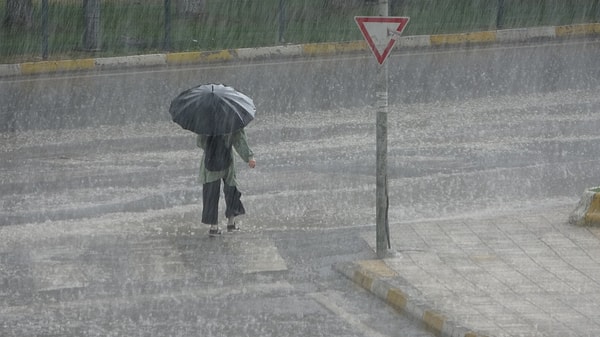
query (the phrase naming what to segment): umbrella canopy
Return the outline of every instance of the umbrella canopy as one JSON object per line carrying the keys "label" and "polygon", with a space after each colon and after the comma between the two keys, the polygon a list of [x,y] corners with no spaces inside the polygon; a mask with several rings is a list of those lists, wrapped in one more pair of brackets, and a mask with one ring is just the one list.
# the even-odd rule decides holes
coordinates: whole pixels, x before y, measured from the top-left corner
{"label": "umbrella canopy", "polygon": [[247,125],[254,119],[256,110],[253,100],[244,94],[235,90],[234,88],[220,84],[203,84],[184,91],[177,96],[171,103],[169,111],[172,117],[172,120],[185,129],[203,135],[219,135],[231,133],[240,129]]}

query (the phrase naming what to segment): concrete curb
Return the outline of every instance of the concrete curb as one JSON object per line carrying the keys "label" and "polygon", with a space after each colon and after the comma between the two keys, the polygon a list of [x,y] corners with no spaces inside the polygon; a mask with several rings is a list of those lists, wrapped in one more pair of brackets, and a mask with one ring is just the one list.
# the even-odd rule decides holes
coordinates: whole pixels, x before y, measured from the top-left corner
{"label": "concrete curb", "polygon": [[463,326],[447,318],[444,314],[437,311],[421,301],[418,296],[403,279],[385,264],[384,260],[367,260],[363,261],[340,263],[333,266],[334,269],[347,277],[361,287],[370,292],[385,302],[399,312],[408,316],[420,322],[429,330],[437,336],[446,337],[487,337],[485,335]]}
{"label": "concrete curb", "polygon": [[600,225],[600,187],[596,187],[585,190],[576,208],[569,217],[569,223],[579,226],[589,226]]}
{"label": "concrete curb", "polygon": [[[284,57],[307,57],[347,53],[368,51],[368,47],[364,41],[352,41],[336,43],[316,43],[297,45],[289,45],[255,48],[245,48],[215,51],[186,52],[101,58],[94,58],[70,60],[28,62],[17,64],[0,64],[0,77],[97,70],[106,70],[133,67],[150,67],[223,62],[265,59]],[[411,36],[405,36],[398,39],[395,45],[399,48],[421,48],[435,46],[448,46],[466,44],[502,43],[515,42],[521,42],[530,40],[560,38],[595,35],[600,35],[600,23],[592,23],[563,26],[552,26],[465,33]]]}

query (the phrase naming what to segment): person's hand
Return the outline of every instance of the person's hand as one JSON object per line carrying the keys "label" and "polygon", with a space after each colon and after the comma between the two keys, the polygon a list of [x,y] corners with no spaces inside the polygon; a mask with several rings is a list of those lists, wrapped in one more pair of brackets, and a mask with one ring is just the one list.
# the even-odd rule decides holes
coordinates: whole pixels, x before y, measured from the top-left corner
{"label": "person's hand", "polygon": [[256,164],[256,161],[253,159],[251,159],[250,161],[249,159],[248,166],[251,168],[255,168]]}

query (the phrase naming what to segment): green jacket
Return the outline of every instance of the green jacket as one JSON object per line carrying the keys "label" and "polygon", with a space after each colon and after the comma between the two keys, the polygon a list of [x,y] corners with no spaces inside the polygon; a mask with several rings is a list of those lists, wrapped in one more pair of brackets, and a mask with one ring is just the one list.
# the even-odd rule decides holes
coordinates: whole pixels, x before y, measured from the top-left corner
{"label": "green jacket", "polygon": [[[231,152],[232,160],[232,164],[226,169],[222,171],[210,171],[205,168],[204,161],[204,153],[202,157],[200,168],[200,183],[204,184],[216,181],[220,179],[225,179],[225,183],[230,186],[237,186],[235,167],[235,162],[233,159],[233,151]],[[231,134],[225,135],[225,140],[228,145],[232,145],[235,150],[244,162],[249,162],[253,157],[253,152],[249,147],[247,143],[247,138],[244,129],[242,129]],[[206,142],[207,137],[203,135],[197,135],[197,146],[205,150]]]}

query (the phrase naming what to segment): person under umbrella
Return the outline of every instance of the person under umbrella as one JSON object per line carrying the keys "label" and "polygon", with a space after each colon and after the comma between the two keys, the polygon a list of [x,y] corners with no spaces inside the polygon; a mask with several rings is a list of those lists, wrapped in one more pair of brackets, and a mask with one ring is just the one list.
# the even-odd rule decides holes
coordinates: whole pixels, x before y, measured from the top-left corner
{"label": "person under umbrella", "polygon": [[218,224],[218,207],[222,180],[224,185],[223,190],[225,197],[226,208],[225,215],[228,220],[227,228],[228,232],[240,230],[235,221],[235,217],[246,213],[241,200],[241,194],[237,188],[236,172],[234,163],[232,147],[242,159],[251,168],[255,168],[256,164],[253,152],[247,144],[247,138],[243,128],[230,134],[214,136],[197,135],[197,146],[204,150],[203,158],[200,169],[200,180],[203,185],[203,200],[202,223],[211,225],[209,232],[209,236],[216,236],[221,234]]}
{"label": "person under umbrella", "polygon": [[208,84],[195,87],[183,92],[171,102],[170,111],[174,121],[184,128],[197,133],[197,146],[204,150],[200,168],[200,181],[203,185],[203,198],[202,223],[210,225],[209,236],[217,236],[221,234],[218,224],[218,208],[222,180],[226,206],[225,215],[228,220],[227,225],[227,232],[240,230],[234,218],[245,213],[245,209],[241,201],[241,194],[237,187],[235,164],[233,150],[253,169],[256,165],[253,152],[248,145],[244,128],[254,117],[256,110],[252,99],[228,86],[217,84]]}

